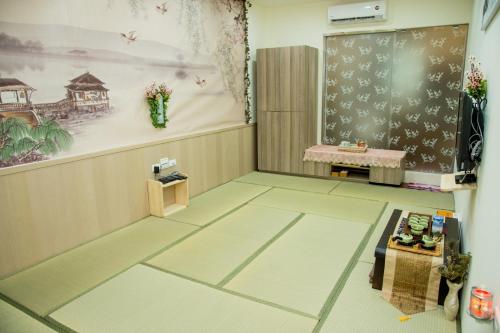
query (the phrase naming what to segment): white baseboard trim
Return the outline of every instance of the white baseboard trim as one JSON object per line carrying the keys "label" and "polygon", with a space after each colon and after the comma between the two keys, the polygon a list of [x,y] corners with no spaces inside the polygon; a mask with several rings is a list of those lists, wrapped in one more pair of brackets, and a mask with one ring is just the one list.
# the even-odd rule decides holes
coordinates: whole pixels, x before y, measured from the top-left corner
{"label": "white baseboard trim", "polygon": [[419,183],[423,184],[440,186],[441,178],[441,174],[429,173],[423,172],[409,171],[405,171],[405,175],[404,180],[405,183]]}

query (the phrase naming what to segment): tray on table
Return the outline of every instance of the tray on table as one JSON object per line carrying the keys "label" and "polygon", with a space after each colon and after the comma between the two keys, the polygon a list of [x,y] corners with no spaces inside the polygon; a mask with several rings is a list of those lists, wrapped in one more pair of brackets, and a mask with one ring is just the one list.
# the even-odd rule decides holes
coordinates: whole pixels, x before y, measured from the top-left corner
{"label": "tray on table", "polygon": [[[398,250],[427,255],[434,256],[438,256],[438,257],[442,255],[442,250],[441,241],[437,243],[433,249],[428,249],[424,248],[421,244],[415,244],[411,246],[407,245],[401,245],[396,239],[394,242],[390,236],[386,247]],[[410,227],[408,223],[410,217],[414,215],[421,216],[426,216],[429,218],[427,227],[424,231],[423,235],[425,234],[432,237],[432,215],[427,214],[423,214],[410,212],[407,218],[403,218],[400,223],[405,223],[404,230],[404,234],[411,234]],[[420,240],[423,237],[420,235],[413,235],[413,239],[416,241]]]}
{"label": "tray on table", "polygon": [[338,146],[338,150],[341,151],[357,153],[365,153],[367,150],[368,146],[366,145],[362,146],[353,145],[349,146]]}

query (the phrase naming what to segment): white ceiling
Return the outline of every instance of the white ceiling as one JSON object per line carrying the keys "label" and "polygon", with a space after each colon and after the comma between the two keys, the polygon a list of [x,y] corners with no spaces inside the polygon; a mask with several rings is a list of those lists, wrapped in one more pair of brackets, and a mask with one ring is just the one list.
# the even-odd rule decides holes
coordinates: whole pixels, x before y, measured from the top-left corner
{"label": "white ceiling", "polygon": [[316,0],[251,0],[251,3],[257,5],[267,7],[274,7],[291,5],[310,4],[325,2],[328,2],[332,4],[341,3],[353,3],[357,2],[368,1],[368,0]]}

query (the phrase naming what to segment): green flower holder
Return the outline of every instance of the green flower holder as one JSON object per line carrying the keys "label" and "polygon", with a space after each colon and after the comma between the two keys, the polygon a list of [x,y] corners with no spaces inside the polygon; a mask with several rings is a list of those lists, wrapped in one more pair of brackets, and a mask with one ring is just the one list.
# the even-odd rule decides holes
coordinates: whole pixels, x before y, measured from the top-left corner
{"label": "green flower holder", "polygon": [[152,123],[155,128],[165,128],[168,121],[167,113],[169,98],[170,100],[170,95],[165,93],[159,93],[153,98],[149,97],[147,100],[149,105],[150,111],[150,116]]}

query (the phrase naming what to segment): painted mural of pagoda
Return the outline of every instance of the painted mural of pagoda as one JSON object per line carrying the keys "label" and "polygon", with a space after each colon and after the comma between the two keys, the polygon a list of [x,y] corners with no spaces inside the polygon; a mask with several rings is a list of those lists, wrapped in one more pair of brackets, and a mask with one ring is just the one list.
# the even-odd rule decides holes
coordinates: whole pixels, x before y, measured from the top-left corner
{"label": "painted mural of pagoda", "polygon": [[39,124],[39,119],[33,108],[30,98],[34,88],[15,78],[0,78],[0,119],[15,117],[24,119],[29,124],[33,126]]}
{"label": "painted mural of pagoda", "polygon": [[28,122],[31,126],[35,126],[40,122],[40,118],[61,119],[75,118],[83,114],[96,113],[110,111],[109,102],[108,89],[103,86],[106,84],[87,71],[81,75],[71,80],[69,85],[65,86],[66,90],[66,98],[52,103],[42,103],[34,104],[31,100],[31,95],[36,89],[15,78],[0,78],[0,118],[8,118],[12,117],[21,118]]}
{"label": "painted mural of pagoda", "polygon": [[101,81],[93,75],[87,72],[71,80],[71,84],[64,87],[67,89],[67,97],[70,102],[70,105],[73,110],[87,112],[92,112],[109,109],[109,104],[108,89],[103,86],[104,82]]}

